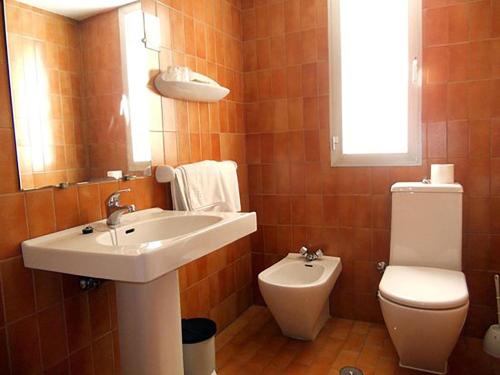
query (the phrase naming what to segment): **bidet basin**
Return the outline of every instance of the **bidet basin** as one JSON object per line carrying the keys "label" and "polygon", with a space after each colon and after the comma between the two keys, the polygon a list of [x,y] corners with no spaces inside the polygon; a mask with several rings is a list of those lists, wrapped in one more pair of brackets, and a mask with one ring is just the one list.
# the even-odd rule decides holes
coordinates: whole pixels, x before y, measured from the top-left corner
{"label": "bidet basin", "polygon": [[307,262],[303,256],[291,253],[259,274],[258,281],[261,293],[268,307],[285,336],[303,340],[314,340],[330,315],[329,310],[329,296],[342,269],[341,260],[337,257],[323,256],[313,261]]}
{"label": "bidet basin", "polygon": [[251,233],[256,230],[256,213],[211,212],[207,213],[200,212],[166,211],[158,208],[154,208],[124,215],[121,224],[115,228],[108,228],[103,220],[92,224],[95,232],[88,234],[82,234],[83,226],[72,228],[23,242],[22,246],[24,263],[26,267],[45,270],[120,281],[145,283],[153,280],[188,263]]}
{"label": "bidet basin", "polygon": [[286,262],[276,268],[275,272],[270,272],[267,276],[266,280],[277,286],[291,287],[296,286],[298,287],[303,286],[311,286],[322,281],[327,279],[330,275],[326,272],[326,267],[319,262],[315,262],[312,264],[306,263],[306,261],[298,257],[296,262]]}

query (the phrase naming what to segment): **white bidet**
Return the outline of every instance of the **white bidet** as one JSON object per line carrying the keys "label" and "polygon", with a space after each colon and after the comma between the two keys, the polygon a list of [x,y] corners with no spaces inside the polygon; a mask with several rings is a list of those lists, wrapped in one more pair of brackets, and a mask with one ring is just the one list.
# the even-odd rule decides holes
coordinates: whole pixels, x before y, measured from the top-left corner
{"label": "white bidet", "polygon": [[260,273],[258,279],[260,291],[268,307],[281,329],[282,333],[286,336],[303,340],[313,340],[317,335],[329,317],[329,296],[342,269],[340,258],[327,256],[308,262],[301,255],[290,253],[283,259]]}

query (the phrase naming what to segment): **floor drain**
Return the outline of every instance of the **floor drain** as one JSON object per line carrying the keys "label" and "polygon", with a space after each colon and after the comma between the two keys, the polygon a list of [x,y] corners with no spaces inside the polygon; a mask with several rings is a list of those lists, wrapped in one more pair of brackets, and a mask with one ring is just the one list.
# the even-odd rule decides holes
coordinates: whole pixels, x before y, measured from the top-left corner
{"label": "floor drain", "polygon": [[363,373],[361,370],[354,367],[342,367],[344,368],[340,369],[340,375],[363,375]]}

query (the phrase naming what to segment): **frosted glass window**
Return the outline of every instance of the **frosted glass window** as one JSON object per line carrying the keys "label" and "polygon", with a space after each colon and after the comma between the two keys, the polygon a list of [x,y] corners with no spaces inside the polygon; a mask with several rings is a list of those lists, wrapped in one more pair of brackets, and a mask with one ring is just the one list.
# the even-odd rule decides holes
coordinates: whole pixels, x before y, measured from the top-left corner
{"label": "frosted glass window", "polygon": [[331,0],[329,41],[330,45],[331,77],[332,92],[331,97],[332,165],[415,165],[421,163],[420,128],[420,30],[420,0]]}

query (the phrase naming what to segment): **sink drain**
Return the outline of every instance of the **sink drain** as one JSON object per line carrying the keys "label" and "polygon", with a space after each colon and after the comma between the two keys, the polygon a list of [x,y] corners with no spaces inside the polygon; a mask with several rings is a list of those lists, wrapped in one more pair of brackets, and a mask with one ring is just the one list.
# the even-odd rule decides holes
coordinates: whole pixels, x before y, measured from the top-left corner
{"label": "sink drain", "polygon": [[339,375],[363,375],[363,373],[361,370],[354,367],[345,367],[341,369]]}

